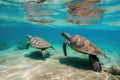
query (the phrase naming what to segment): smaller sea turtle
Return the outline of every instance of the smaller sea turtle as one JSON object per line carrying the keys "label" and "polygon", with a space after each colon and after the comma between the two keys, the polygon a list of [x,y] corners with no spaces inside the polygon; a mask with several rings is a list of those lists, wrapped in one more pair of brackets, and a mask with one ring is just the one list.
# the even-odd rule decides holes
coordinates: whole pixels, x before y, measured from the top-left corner
{"label": "smaller sea turtle", "polygon": [[71,36],[70,34],[66,33],[62,33],[62,37],[63,36],[69,41],[65,41],[63,44],[63,49],[65,56],[67,55],[66,48],[67,43],[72,49],[80,53],[87,54],[89,55],[89,60],[94,70],[94,71],[101,72],[102,68],[101,64],[98,58],[97,57],[98,55],[105,56],[105,55],[97,46],[87,39],[81,36],[77,35]]}
{"label": "smaller sea turtle", "polygon": [[27,39],[28,38],[31,40],[27,42],[25,46],[26,49],[28,49],[30,44],[33,45],[31,46],[38,49],[42,49],[41,50],[43,56],[47,56],[47,52],[46,49],[51,47],[52,48],[54,49],[52,45],[45,40],[41,38],[36,36],[37,37],[32,37],[31,35],[27,35]]}

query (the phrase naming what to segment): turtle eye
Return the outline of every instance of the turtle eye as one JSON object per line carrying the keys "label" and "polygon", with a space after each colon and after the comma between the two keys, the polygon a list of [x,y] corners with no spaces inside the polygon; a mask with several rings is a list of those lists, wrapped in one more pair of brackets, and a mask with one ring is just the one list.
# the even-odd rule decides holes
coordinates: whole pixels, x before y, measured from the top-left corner
{"label": "turtle eye", "polygon": [[64,34],[66,33],[61,33],[62,36],[66,35]]}
{"label": "turtle eye", "polygon": [[27,38],[31,39],[33,37],[31,35],[27,35]]}

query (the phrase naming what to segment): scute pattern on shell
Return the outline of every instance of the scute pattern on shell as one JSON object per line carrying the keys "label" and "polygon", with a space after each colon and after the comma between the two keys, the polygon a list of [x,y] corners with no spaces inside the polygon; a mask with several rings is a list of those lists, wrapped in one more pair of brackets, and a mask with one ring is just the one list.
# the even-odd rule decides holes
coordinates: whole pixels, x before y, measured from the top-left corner
{"label": "scute pattern on shell", "polygon": [[47,48],[51,46],[51,44],[50,44],[46,41],[43,39],[39,37],[34,37],[30,40],[32,41],[30,42],[33,47],[40,48]]}
{"label": "scute pattern on shell", "polygon": [[70,40],[70,45],[77,49],[78,50],[79,50],[86,53],[90,54],[99,55],[104,55],[100,49],[87,39],[81,36],[77,35],[73,36]]}

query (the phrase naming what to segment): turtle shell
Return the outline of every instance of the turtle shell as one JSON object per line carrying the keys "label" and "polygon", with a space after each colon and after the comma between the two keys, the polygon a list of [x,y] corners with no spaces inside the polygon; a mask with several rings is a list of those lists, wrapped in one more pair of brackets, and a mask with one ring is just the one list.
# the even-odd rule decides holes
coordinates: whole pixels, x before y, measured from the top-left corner
{"label": "turtle shell", "polygon": [[43,39],[39,37],[33,37],[30,42],[33,47],[38,48],[47,48],[51,46],[51,44],[50,44],[46,41]]}
{"label": "turtle shell", "polygon": [[69,46],[73,49],[84,54],[91,54],[96,55],[100,55],[104,56],[103,52],[97,47],[97,46],[87,39],[81,36],[77,35],[73,36],[70,40],[70,45]]}

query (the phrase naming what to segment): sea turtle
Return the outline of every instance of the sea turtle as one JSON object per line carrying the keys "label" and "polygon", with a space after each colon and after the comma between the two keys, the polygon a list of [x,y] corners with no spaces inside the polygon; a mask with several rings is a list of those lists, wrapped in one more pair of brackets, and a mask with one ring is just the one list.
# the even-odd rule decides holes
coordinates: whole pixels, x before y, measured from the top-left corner
{"label": "sea turtle", "polygon": [[74,50],[83,54],[88,54],[89,56],[89,60],[92,66],[94,71],[99,72],[103,71],[102,70],[101,64],[98,58],[97,57],[98,55],[105,56],[105,54],[94,44],[90,41],[84,37],[77,35],[71,36],[70,34],[66,33],[62,33],[60,34],[68,40],[69,41],[65,41],[63,44],[63,47],[64,55],[67,56],[66,48],[67,44]]}
{"label": "sea turtle", "polygon": [[36,36],[37,37],[32,37],[31,35],[27,35],[27,39],[28,38],[31,40],[27,42],[25,46],[26,49],[28,49],[30,44],[33,45],[31,46],[38,49],[42,49],[41,50],[43,56],[47,56],[47,52],[46,49],[51,47],[52,48],[54,49],[52,45],[45,40],[41,38]]}

